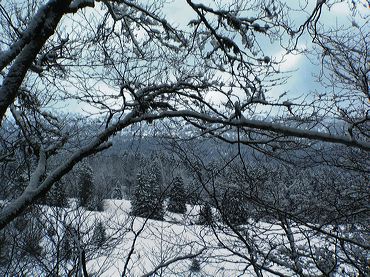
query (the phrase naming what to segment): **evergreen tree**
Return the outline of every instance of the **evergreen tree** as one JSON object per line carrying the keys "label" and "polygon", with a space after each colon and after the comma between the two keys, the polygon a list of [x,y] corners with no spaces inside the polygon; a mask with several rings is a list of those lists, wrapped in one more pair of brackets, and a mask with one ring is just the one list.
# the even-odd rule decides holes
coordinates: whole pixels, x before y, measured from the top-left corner
{"label": "evergreen tree", "polygon": [[87,208],[89,207],[93,196],[93,175],[91,167],[85,162],[83,162],[80,168],[79,173],[78,179],[79,183],[78,200],[80,206]]}
{"label": "evergreen tree", "polygon": [[45,204],[50,206],[61,207],[68,207],[69,205],[66,191],[64,182],[57,182],[51,189],[47,195],[45,200]]}
{"label": "evergreen tree", "polygon": [[104,211],[104,200],[102,194],[99,193],[95,190],[94,189],[94,194],[90,201],[88,206],[87,209],[91,211]]}
{"label": "evergreen tree", "polygon": [[189,269],[190,272],[196,273],[200,272],[201,268],[201,266],[199,260],[195,258],[194,258],[190,261],[192,261],[190,266]]}
{"label": "evergreen tree", "polygon": [[163,220],[164,211],[163,206],[163,200],[161,196],[160,187],[158,183],[157,175],[153,167],[149,167],[146,171],[142,171],[137,175],[136,182],[132,198],[131,205],[132,203],[131,214],[137,216],[159,220]]}
{"label": "evergreen tree", "polygon": [[99,190],[94,181],[92,168],[85,162],[81,166],[79,173],[79,184],[78,199],[79,205],[89,210],[94,211],[103,211],[103,194],[101,190]]}
{"label": "evergreen tree", "polygon": [[211,225],[213,222],[213,216],[211,206],[207,203],[205,203],[201,208],[199,214],[198,220],[198,224],[203,225]]}
{"label": "evergreen tree", "polygon": [[78,254],[76,248],[76,244],[73,237],[76,233],[75,228],[70,224],[66,224],[64,234],[62,238],[61,249],[61,253],[62,259],[66,260],[70,260],[75,259]]}
{"label": "evergreen tree", "polygon": [[221,212],[223,220],[228,224],[235,225],[235,226],[240,225],[247,223],[248,219],[247,199],[244,196],[243,192],[241,190],[233,189],[226,191],[222,200],[222,208]]}
{"label": "evergreen tree", "polygon": [[182,214],[186,212],[186,196],[183,181],[181,177],[175,177],[173,181],[172,189],[170,190],[168,206],[168,211],[176,213],[182,213]]}
{"label": "evergreen tree", "polygon": [[31,256],[32,257],[37,257],[41,255],[43,250],[42,245],[42,234],[41,232],[42,228],[38,228],[40,229],[36,229],[28,231],[23,234],[23,236],[21,244],[22,254]]}
{"label": "evergreen tree", "polygon": [[44,235],[43,232],[43,227],[41,223],[38,219],[38,215],[36,211],[31,211],[30,213],[23,216],[27,223],[26,227],[19,231],[19,235],[20,235],[17,239],[17,243],[19,243],[19,248],[21,249],[20,254],[23,259],[26,256],[36,258],[42,255],[43,250],[42,243]]}
{"label": "evergreen tree", "polygon": [[100,221],[98,221],[94,228],[92,239],[93,244],[99,248],[100,248],[103,246],[107,239],[106,231],[104,226],[102,222]]}
{"label": "evergreen tree", "polygon": [[100,183],[98,183],[94,182],[92,196],[89,202],[87,209],[93,211],[104,211],[104,198],[105,192],[108,190]]}

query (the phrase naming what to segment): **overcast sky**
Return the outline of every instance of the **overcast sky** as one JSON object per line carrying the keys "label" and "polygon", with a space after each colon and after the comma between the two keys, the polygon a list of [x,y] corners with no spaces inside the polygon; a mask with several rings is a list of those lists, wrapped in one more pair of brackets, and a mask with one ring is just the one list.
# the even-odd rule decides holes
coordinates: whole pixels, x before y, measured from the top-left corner
{"label": "overcast sky", "polygon": [[[311,63],[308,58],[301,54],[297,55],[293,54],[288,54],[285,58],[284,62],[281,66],[281,71],[292,71],[290,74],[291,76],[286,85],[274,88],[271,94],[276,97],[286,91],[292,96],[303,95],[315,89],[320,89],[320,87],[315,81],[313,74],[318,73],[319,67]],[[184,27],[188,24],[189,20],[196,18],[195,13],[188,5],[185,0],[174,0],[168,2],[163,12],[170,23]],[[333,6],[330,11],[325,4],[320,22],[326,26],[335,25],[351,25],[353,20],[352,13],[347,3],[341,3]],[[264,43],[266,46],[264,50],[265,54],[273,58],[280,59],[285,52],[276,46],[268,43]],[[286,2],[289,7],[294,7],[298,9],[302,3],[308,3],[306,10],[310,13],[316,4],[316,0],[310,0],[306,1],[300,0],[287,0]],[[310,38],[303,36],[300,40],[298,46],[300,49],[311,48]],[[62,105],[62,111],[78,111],[82,107],[86,109],[85,105],[79,107],[75,104],[68,103],[68,105]],[[295,23],[300,24],[307,18],[307,14],[300,12],[296,12],[293,16]],[[369,9],[361,7],[361,13],[369,13]],[[113,88],[102,85],[104,90],[109,90]],[[205,3],[205,1],[197,1],[200,3]],[[365,4],[366,0],[360,0]],[[354,20],[360,20],[359,16]],[[227,2],[222,0],[222,3]]]}
{"label": "overcast sky", "polygon": [[[314,90],[318,90],[322,89],[315,79],[313,75],[319,73],[319,66],[312,63],[304,54],[293,54],[284,55],[284,61],[281,66],[281,71],[293,71],[288,75],[292,75],[286,84],[275,88],[270,92],[270,96],[277,97],[287,90],[289,96],[294,97],[302,95],[306,95]],[[326,26],[347,26],[352,25],[353,15],[347,2],[334,5],[329,9],[325,4],[321,17],[320,22]],[[169,1],[163,12],[170,23],[185,28],[190,20],[196,18],[195,13],[184,0]],[[308,15],[298,11],[303,6],[307,4],[306,11],[311,12],[314,8],[316,4],[316,0],[287,0],[286,2],[289,7],[296,9],[296,13],[292,14],[292,18],[298,26],[305,21]],[[273,58],[280,59],[286,52],[277,45],[272,45],[266,40],[265,54]],[[298,48],[303,49],[312,47],[311,39],[307,36],[302,36],[299,41]],[[361,12],[366,13],[370,10],[362,7]],[[206,4],[207,1],[198,1],[198,3]],[[356,20],[360,20],[360,17],[356,17]],[[367,1],[362,0],[364,4]],[[224,3],[227,1],[220,1]]]}

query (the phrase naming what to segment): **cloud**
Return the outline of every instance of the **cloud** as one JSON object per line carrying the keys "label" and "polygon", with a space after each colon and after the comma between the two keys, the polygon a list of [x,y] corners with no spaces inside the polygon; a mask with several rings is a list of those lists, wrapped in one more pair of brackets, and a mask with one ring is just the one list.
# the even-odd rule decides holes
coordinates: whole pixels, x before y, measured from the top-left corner
{"label": "cloud", "polygon": [[280,58],[282,59],[282,63],[280,65],[280,70],[283,71],[288,71],[295,70],[299,68],[299,66],[298,66],[302,60],[303,56],[303,54],[296,54],[290,53],[286,55],[280,54]]}
{"label": "cloud", "polygon": [[277,62],[281,62],[279,66],[280,71],[291,71],[299,69],[300,65],[303,61],[305,57],[302,51],[306,50],[307,47],[304,45],[298,45],[297,47],[298,51],[296,51],[288,53],[286,51],[282,50],[278,51],[274,56]]}

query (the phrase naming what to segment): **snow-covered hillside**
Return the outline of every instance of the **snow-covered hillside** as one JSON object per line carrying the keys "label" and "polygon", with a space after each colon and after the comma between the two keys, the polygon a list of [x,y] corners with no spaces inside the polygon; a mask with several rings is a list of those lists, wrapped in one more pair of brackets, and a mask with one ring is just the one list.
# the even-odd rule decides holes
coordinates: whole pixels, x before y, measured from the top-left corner
{"label": "snow-covered hillside", "polygon": [[[7,239],[15,239],[12,243],[18,246],[7,253],[10,258],[15,254],[21,259],[11,259],[6,267],[0,267],[5,276],[49,276],[47,272],[58,272],[58,276],[116,276],[220,276],[355,276],[358,271],[348,253],[356,257],[366,265],[366,254],[352,242],[365,243],[364,230],[349,229],[344,224],[338,227],[298,224],[285,218],[280,221],[257,221],[250,219],[243,225],[229,226],[222,221],[215,208],[212,209],[214,223],[208,226],[198,224],[201,207],[196,205],[187,205],[187,213],[177,214],[166,211],[163,222],[130,215],[131,205],[129,200],[104,200],[104,212],[88,211],[78,206],[76,200],[69,199],[69,208],[54,207],[43,205],[37,205],[32,213],[14,222],[7,234]],[[349,243],[343,248],[339,238],[345,238]]]}
{"label": "snow-covered hillside", "polygon": [[[126,200],[105,200],[104,212],[87,212],[79,227],[83,230],[97,220],[102,221],[107,233],[107,244],[93,254],[87,262],[88,271],[99,276],[256,276],[254,268],[250,262],[251,256],[249,251],[253,252],[255,257],[265,255],[265,260],[261,265],[263,276],[295,276],[294,260],[291,256],[287,231],[277,224],[250,220],[249,224],[232,230],[220,223],[213,227],[196,225],[199,206],[187,206],[187,214],[183,215],[166,212],[164,221],[159,221],[130,216],[130,202]],[[321,262],[330,263],[330,252],[325,255],[324,251],[326,242],[324,237],[306,227],[298,226],[292,226],[288,235],[292,235],[300,253],[307,253],[307,258],[298,260],[304,274],[310,276],[319,276],[320,272],[315,264],[309,256],[310,252],[318,251],[315,255],[322,254]],[[353,272],[349,266],[339,264],[336,276],[352,276]],[[84,237],[86,245],[93,237],[89,235]]]}

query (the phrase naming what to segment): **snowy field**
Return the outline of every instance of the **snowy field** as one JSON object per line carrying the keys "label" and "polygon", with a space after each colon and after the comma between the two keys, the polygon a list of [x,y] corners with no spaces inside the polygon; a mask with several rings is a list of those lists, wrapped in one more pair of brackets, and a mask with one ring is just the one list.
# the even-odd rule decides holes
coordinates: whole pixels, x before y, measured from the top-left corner
{"label": "snowy field", "polygon": [[[253,257],[258,257],[258,262],[263,268],[263,276],[296,276],[293,270],[300,266],[304,275],[309,276],[321,276],[317,264],[319,260],[324,264],[319,268],[324,268],[325,264],[330,264],[331,251],[336,251],[328,239],[305,227],[291,225],[290,233],[277,224],[252,221],[234,231],[220,224],[213,228],[195,224],[199,210],[199,206],[187,206],[187,214],[183,215],[166,212],[164,221],[148,220],[143,218],[130,216],[130,202],[126,200],[105,200],[104,212],[87,212],[81,209],[73,209],[65,214],[64,221],[70,221],[74,226],[78,226],[81,235],[80,240],[87,246],[92,243],[93,238],[90,226],[97,221],[101,221],[105,227],[107,239],[106,243],[100,248],[93,251],[85,250],[87,254],[87,267],[92,276],[228,276],[257,276],[249,260]],[[355,276],[354,271],[347,265],[339,262],[337,266],[337,276]],[[288,239],[288,234],[292,235],[296,248],[296,252],[301,255],[295,262],[290,250],[292,246]],[[44,215],[51,219],[57,208],[51,208],[44,206]],[[317,261],[313,261],[310,255],[317,256]],[[344,255],[337,253],[339,258]],[[156,275],[151,274],[155,271]]]}

